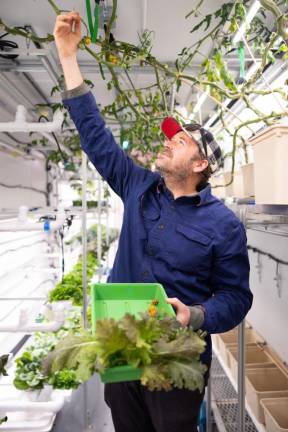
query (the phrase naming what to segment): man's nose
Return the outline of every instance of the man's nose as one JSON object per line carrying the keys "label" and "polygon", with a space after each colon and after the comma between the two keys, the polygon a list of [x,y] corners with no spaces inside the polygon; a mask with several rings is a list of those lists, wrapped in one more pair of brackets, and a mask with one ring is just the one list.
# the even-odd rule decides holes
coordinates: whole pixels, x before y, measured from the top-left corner
{"label": "man's nose", "polygon": [[164,148],[166,148],[171,149],[173,145],[173,142],[169,140],[165,140],[164,144]]}

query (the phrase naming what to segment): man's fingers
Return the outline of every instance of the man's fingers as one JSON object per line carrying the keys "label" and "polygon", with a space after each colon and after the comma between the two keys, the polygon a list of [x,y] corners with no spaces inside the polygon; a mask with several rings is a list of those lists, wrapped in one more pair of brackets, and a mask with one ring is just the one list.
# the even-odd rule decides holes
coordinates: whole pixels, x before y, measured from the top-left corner
{"label": "man's fingers", "polygon": [[168,298],[166,299],[167,303],[168,303],[176,307],[179,307],[180,303],[179,299],[177,298]]}
{"label": "man's fingers", "polygon": [[68,23],[64,23],[64,22],[56,26],[54,33],[54,36],[68,33],[71,29],[71,25]]}
{"label": "man's fingers", "polygon": [[74,19],[77,23],[78,20],[80,23],[80,15],[78,13],[74,12],[70,12],[70,13],[62,15],[58,15],[56,21],[59,22],[65,21],[66,22],[72,22]]}
{"label": "man's fingers", "polygon": [[79,19],[75,19],[75,23],[74,32],[78,35],[80,35],[81,31],[81,25],[80,16]]}

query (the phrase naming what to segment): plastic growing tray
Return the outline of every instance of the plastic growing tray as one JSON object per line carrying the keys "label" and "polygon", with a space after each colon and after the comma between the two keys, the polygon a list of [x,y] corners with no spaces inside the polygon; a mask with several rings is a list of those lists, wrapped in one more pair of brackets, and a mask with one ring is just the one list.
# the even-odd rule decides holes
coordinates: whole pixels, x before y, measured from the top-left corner
{"label": "plastic growing tray", "polygon": [[[121,319],[127,313],[137,316],[142,312],[146,312],[153,299],[158,299],[158,303],[157,308],[159,317],[167,315],[175,318],[175,313],[171,305],[165,302],[167,297],[164,289],[161,284],[153,283],[144,284],[140,283],[109,283],[105,284],[100,283],[91,285],[92,329],[96,329],[98,319],[108,318]],[[139,380],[141,376],[141,369],[127,365],[106,369],[104,373],[100,374],[102,382],[108,383],[126,381]]]}

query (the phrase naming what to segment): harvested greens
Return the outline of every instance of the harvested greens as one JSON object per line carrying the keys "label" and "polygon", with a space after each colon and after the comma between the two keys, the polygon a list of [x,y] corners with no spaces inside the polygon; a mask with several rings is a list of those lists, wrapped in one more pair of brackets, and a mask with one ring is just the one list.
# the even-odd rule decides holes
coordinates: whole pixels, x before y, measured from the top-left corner
{"label": "harvested greens", "polygon": [[174,318],[166,317],[161,320],[143,313],[139,319],[127,313],[121,320],[103,319],[97,321],[96,331],[94,335],[84,329],[77,334],[70,334],[60,341],[42,362],[42,373],[46,376],[52,376],[64,370],[74,370],[73,379],[77,382],[86,382],[95,371],[102,372],[115,366],[130,365],[141,369],[141,383],[151,390],[170,390],[173,386],[193,390],[198,389],[202,391],[204,384],[203,376],[207,367],[201,363],[199,357],[205,348],[205,341],[192,328],[180,326]]}

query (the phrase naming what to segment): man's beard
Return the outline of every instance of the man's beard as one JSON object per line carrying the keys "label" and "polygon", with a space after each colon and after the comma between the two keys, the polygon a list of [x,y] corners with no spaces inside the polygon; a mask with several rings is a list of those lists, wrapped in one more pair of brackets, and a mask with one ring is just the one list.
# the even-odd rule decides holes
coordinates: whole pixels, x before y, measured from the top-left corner
{"label": "man's beard", "polygon": [[194,173],[193,168],[193,162],[199,160],[199,156],[193,156],[189,160],[183,161],[178,166],[169,166],[169,163],[165,164],[165,161],[162,166],[160,159],[158,165],[156,159],[155,164],[157,170],[163,178],[166,184],[173,185],[177,187],[182,187],[192,183],[193,185],[197,181],[197,177],[199,177],[199,174]]}
{"label": "man's beard", "polygon": [[189,178],[191,174],[191,168],[187,166],[183,166],[172,170],[165,166],[158,166],[156,163],[156,168],[163,178],[165,179],[165,177],[171,179],[176,183],[182,183],[188,179],[186,178]]}

